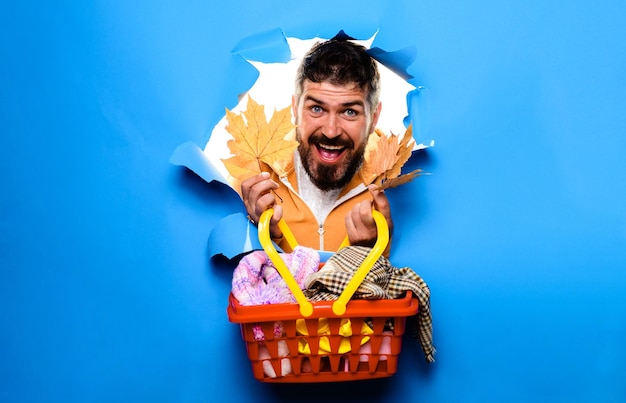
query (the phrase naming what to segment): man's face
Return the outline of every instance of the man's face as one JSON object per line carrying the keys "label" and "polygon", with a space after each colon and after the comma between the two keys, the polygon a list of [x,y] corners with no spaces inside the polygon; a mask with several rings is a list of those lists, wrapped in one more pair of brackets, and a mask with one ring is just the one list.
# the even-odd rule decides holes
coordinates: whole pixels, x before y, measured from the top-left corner
{"label": "man's face", "polygon": [[297,139],[300,143],[299,150],[304,167],[315,185],[324,190],[341,188],[347,184],[360,166],[369,134],[373,131],[380,112],[380,104],[373,116],[366,101],[366,93],[354,84],[342,85],[335,85],[328,82],[315,83],[307,80],[303,84],[303,90],[299,100],[293,99],[293,109],[297,126]]}

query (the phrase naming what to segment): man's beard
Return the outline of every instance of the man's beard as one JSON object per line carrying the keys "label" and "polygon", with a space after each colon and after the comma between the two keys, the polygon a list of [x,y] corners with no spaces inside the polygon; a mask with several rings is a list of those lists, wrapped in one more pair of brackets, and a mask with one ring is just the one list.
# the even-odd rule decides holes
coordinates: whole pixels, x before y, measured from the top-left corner
{"label": "man's beard", "polygon": [[[305,145],[301,140],[298,149],[301,159],[304,168],[313,183],[321,190],[325,191],[342,188],[349,183],[360,167],[363,161],[365,152],[366,142],[363,142],[358,149],[354,150],[354,143],[350,140],[343,140],[338,138],[328,139],[322,135],[312,135],[308,140],[308,145]],[[311,149],[320,143],[331,145],[345,146],[345,161],[340,164],[325,164],[321,162],[314,157]]]}

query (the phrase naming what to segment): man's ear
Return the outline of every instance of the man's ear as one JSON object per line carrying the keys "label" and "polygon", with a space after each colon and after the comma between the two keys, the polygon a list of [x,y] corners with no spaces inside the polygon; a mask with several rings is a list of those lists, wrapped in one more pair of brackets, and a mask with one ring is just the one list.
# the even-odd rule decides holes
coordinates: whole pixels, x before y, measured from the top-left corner
{"label": "man's ear", "polygon": [[292,95],[292,112],[295,122],[297,122],[298,121],[297,116],[298,116],[297,113],[298,108],[296,99],[295,95]]}
{"label": "man's ear", "polygon": [[371,132],[373,132],[377,125],[378,119],[379,119],[382,108],[382,102],[379,102],[377,107],[372,117]]}

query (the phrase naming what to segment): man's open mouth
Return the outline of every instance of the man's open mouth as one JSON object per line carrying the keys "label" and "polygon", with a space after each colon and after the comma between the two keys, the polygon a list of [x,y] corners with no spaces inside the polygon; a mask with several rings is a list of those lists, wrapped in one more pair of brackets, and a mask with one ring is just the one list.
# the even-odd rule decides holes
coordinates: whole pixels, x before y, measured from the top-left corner
{"label": "man's open mouth", "polygon": [[319,156],[322,162],[331,164],[336,163],[340,160],[346,148],[345,146],[332,145],[316,144],[316,148]]}

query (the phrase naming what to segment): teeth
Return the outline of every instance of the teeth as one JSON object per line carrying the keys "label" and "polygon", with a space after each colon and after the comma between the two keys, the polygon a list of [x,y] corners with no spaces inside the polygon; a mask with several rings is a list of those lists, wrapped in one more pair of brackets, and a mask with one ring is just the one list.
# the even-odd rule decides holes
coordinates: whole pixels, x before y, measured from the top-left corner
{"label": "teeth", "polygon": [[343,147],[342,146],[338,146],[322,145],[320,143],[320,147],[330,151],[335,151],[343,149]]}

